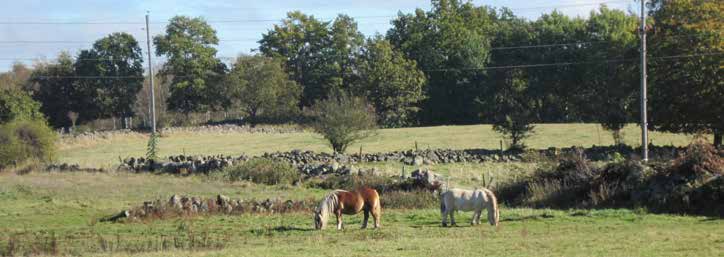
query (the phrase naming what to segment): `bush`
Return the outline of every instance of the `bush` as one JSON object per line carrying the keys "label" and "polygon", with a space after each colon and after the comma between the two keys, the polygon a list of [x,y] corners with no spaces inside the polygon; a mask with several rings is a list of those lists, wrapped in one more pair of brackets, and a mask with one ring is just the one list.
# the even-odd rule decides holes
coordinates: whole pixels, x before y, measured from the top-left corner
{"label": "bush", "polygon": [[646,186],[646,191],[642,192],[640,197],[653,211],[660,212],[691,213],[723,216],[724,205],[721,200],[724,195],[724,188],[721,183],[724,175],[724,160],[714,146],[700,139],[689,145],[686,152],[677,158],[670,167],[665,168],[660,172],[651,177]]}
{"label": "bush", "polygon": [[578,207],[585,203],[587,194],[590,188],[590,184],[594,177],[595,167],[587,160],[582,151],[575,151],[575,152],[562,157],[559,161],[557,166],[551,171],[545,167],[536,171],[531,180],[526,183],[523,204],[538,207],[557,207],[561,208],[574,207]]}
{"label": "bush", "polygon": [[345,93],[332,94],[328,99],[315,103],[312,109],[314,120],[312,124],[316,132],[322,135],[329,143],[334,151],[338,153],[343,153],[349,145],[359,140],[363,139],[372,135],[376,126],[376,119],[374,111],[363,98],[355,97]]}
{"label": "bush", "polygon": [[414,191],[389,191],[381,194],[380,198],[382,207],[384,208],[407,209],[420,209],[439,208],[439,200],[436,194],[432,192],[423,190],[416,190]]}
{"label": "bush", "polygon": [[0,123],[9,122],[15,120],[40,120],[44,118],[40,110],[40,103],[34,100],[26,93],[20,90],[4,89],[0,91]]}
{"label": "bush", "polygon": [[232,181],[249,180],[255,183],[261,183],[269,185],[284,184],[292,184],[300,180],[299,172],[291,165],[285,162],[272,160],[267,158],[255,158],[241,164],[224,169],[224,174]]}
{"label": "bush", "polygon": [[363,186],[372,188],[381,193],[394,188],[396,183],[392,178],[377,176],[373,176],[369,175],[365,176],[361,175],[332,175],[324,178],[325,179],[310,182],[310,186],[313,187],[327,189],[336,189],[353,190]]}
{"label": "bush", "polygon": [[19,120],[0,126],[0,143],[3,147],[0,150],[0,168],[6,167],[12,164],[22,162],[30,159],[34,159],[42,161],[51,161],[55,154],[55,142],[57,135],[42,121],[31,121]]}

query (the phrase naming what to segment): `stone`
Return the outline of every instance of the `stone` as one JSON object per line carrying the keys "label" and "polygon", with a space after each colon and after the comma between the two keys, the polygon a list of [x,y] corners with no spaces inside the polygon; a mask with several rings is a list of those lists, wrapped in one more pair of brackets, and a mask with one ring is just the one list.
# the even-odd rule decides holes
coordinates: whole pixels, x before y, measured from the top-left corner
{"label": "stone", "polygon": [[183,207],[181,201],[181,197],[178,195],[174,195],[169,199],[168,203],[169,207],[180,210]]}
{"label": "stone", "polygon": [[423,157],[421,156],[415,156],[413,161],[413,165],[418,166],[419,166],[423,165],[424,161]]}

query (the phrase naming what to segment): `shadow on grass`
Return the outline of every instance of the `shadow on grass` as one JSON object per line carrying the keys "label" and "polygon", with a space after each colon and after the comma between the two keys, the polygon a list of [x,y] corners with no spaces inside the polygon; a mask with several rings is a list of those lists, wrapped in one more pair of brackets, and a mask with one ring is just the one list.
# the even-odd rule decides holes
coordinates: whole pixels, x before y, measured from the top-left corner
{"label": "shadow on grass", "polygon": [[537,215],[532,215],[517,217],[508,217],[500,219],[500,222],[507,221],[516,221],[533,220],[548,219],[553,218],[556,216],[549,214],[546,213]]}
{"label": "shadow on grass", "polygon": [[302,232],[314,231],[316,229],[310,228],[304,228],[288,226],[279,226],[269,229],[276,232],[301,231]]}

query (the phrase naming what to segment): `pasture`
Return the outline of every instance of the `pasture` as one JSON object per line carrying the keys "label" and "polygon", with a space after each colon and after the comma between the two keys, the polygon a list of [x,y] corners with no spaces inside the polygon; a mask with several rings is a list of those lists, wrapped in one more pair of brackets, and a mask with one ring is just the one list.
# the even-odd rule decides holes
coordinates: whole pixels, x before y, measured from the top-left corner
{"label": "pasture", "polygon": [[[166,200],[174,194],[210,197],[222,194],[234,199],[273,199],[292,200],[319,199],[329,191],[302,185],[264,185],[247,182],[230,182],[215,176],[194,175],[184,176],[114,172],[101,173],[33,171],[22,176],[13,172],[0,172],[0,256],[12,248],[16,254],[104,256],[126,256],[132,253],[141,256],[472,256],[490,255],[499,256],[721,256],[724,252],[724,220],[708,217],[653,214],[644,209],[559,210],[501,207],[499,228],[488,226],[484,215],[480,226],[470,227],[471,212],[456,213],[458,227],[440,227],[440,208],[406,209],[383,208],[382,229],[359,230],[362,215],[345,216],[346,230],[314,231],[311,212],[302,212],[229,215],[203,215],[134,221],[99,222],[99,219],[156,199]],[[267,152],[297,149],[329,152],[320,136],[307,132],[280,134],[222,133],[202,133],[170,133],[160,139],[161,156],[176,154],[240,154],[257,155]],[[498,149],[500,137],[488,125],[477,125],[379,130],[378,135],[351,147],[351,151],[358,151],[360,144],[365,152],[376,152],[413,149],[416,141],[420,148],[443,148],[462,149],[479,148]],[[60,147],[60,161],[90,167],[114,167],[120,157],[144,155],[147,136],[133,133],[124,135],[93,139],[64,139]],[[534,171],[541,163],[519,162],[487,162],[438,164],[428,167],[446,177],[451,185],[471,188],[483,185],[484,176],[502,182]],[[527,143],[534,148],[605,145],[613,143],[610,135],[593,124],[543,124]],[[416,167],[395,162],[357,163],[360,168],[378,168],[383,175],[398,175],[403,168],[409,173]],[[652,140],[658,144],[687,145],[692,136],[652,132]],[[638,139],[638,126],[628,126],[625,131],[627,144],[635,145]]]}
{"label": "pasture", "polygon": [[[259,155],[265,152],[288,151],[295,149],[308,150],[319,152],[330,152],[331,150],[320,135],[309,132],[277,134],[228,133],[173,133],[165,135],[160,139],[160,157],[177,154],[206,155],[224,154],[233,156],[243,153],[249,155]],[[379,130],[376,136],[369,138],[349,147],[348,152],[358,152],[361,145],[363,152],[384,152],[414,149],[416,141],[420,149],[500,149],[501,135],[494,132],[491,125],[470,125],[468,126],[447,126],[389,129]],[[148,137],[144,134],[133,134],[88,140],[84,139],[76,140],[70,139],[64,140],[60,147],[59,161],[93,167],[118,165],[119,158],[144,156]],[[593,145],[610,145],[614,143],[610,133],[604,130],[597,124],[538,124],[534,135],[525,142],[531,148],[542,149],[550,147],[565,147],[578,146],[589,147]],[[650,139],[654,144],[684,146],[691,141],[692,135],[651,132]],[[639,126],[629,125],[624,129],[625,143],[634,146],[639,145]]]}
{"label": "pasture", "polygon": [[[360,230],[361,215],[344,217],[347,224],[344,231],[326,230],[321,232],[312,230],[313,225],[310,213],[201,216],[139,222],[99,223],[98,218],[158,196],[166,198],[173,193],[208,195],[222,193],[246,199],[273,196],[292,198],[320,197],[324,192],[318,190],[237,183],[221,183],[197,177],[179,177],[137,174],[30,173],[23,176],[5,173],[0,175],[0,232],[0,249],[6,248],[10,238],[15,238],[18,245],[33,244],[41,249],[50,242],[55,242],[56,253],[77,255],[126,256],[131,252],[144,256],[344,256],[479,256],[483,254],[501,256],[679,256],[683,255],[719,256],[723,253],[724,221],[705,217],[649,214],[642,210],[565,210],[502,208],[500,226],[496,228],[486,225],[469,227],[471,212],[457,213],[459,227],[445,228],[440,226],[439,209],[402,210],[398,209],[384,209],[381,230]],[[179,247],[164,248],[163,240]],[[190,247],[192,240],[197,240],[194,247]],[[56,240],[49,241],[51,234]]]}

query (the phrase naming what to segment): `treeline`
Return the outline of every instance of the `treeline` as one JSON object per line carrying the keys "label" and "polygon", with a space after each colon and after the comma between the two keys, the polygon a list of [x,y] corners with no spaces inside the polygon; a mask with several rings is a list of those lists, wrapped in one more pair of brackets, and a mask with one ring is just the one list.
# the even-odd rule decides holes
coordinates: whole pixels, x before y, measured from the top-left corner
{"label": "treeline", "polygon": [[[166,58],[157,76],[167,92],[161,108],[185,114],[196,112],[242,110],[253,120],[294,120],[316,102],[341,91],[366,98],[377,114],[378,123],[384,127],[448,124],[493,123],[498,131],[508,135],[516,145],[533,131],[533,122],[598,122],[619,137],[618,130],[639,118],[639,22],[636,15],[602,6],[587,18],[569,17],[555,11],[532,21],[517,16],[507,8],[498,9],[455,0],[432,0],[432,9],[400,14],[391,21],[392,27],[385,35],[363,36],[352,17],[341,15],[329,22],[295,11],[261,36],[259,54],[239,57],[228,66],[216,56],[218,40],[216,32],[204,19],[181,16],[171,18],[164,34],[154,37],[155,54]],[[647,29],[649,37],[649,125],[651,129],[674,132],[715,133],[715,143],[720,145],[724,128],[724,81],[721,76],[722,58],[722,6],[719,1],[695,0],[680,1],[656,0],[651,5]],[[40,64],[30,70],[20,67],[3,75],[0,83],[17,85],[42,104],[41,109],[53,126],[67,126],[71,123],[111,117],[128,117],[146,109],[137,107],[144,82],[143,58],[137,42],[129,34],[115,33],[96,42],[90,50],[84,50],[75,58],[62,54],[56,62]]]}

